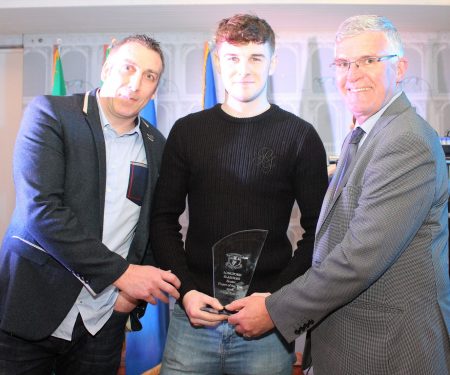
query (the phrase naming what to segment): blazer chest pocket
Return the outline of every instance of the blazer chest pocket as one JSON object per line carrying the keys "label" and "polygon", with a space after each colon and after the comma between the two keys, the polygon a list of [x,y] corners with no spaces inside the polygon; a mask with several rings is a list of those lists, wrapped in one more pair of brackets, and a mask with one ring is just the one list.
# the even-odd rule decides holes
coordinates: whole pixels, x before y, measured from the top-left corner
{"label": "blazer chest pocket", "polygon": [[142,206],[143,201],[145,193],[147,187],[148,175],[148,168],[146,164],[137,162],[130,162],[130,168],[129,179],[127,191],[127,198],[131,201],[140,206]]}

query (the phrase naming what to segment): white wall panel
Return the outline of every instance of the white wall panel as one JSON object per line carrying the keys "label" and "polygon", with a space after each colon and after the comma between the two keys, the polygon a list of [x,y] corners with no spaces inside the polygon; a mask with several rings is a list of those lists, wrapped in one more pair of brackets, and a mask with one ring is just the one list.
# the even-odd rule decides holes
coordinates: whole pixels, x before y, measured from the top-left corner
{"label": "white wall panel", "polygon": [[[277,41],[279,62],[277,70],[270,81],[269,96],[273,102],[311,122],[316,128],[324,143],[328,155],[337,155],[340,151],[342,142],[349,129],[351,115],[344,106],[336,88],[333,71],[329,67],[334,52],[333,35],[328,33],[290,33],[278,35]],[[103,45],[109,43],[112,37],[121,38],[127,34],[108,35],[94,34],[69,34],[65,35],[25,35],[25,105],[39,90],[42,94],[51,92],[51,47],[57,38],[61,39],[61,56],[69,93],[98,86],[103,56]],[[450,35],[446,33],[404,33],[405,54],[409,59],[409,68],[403,87],[417,110],[443,137],[450,129],[448,123],[450,108]],[[209,40],[211,33],[150,33],[161,42],[166,60],[166,67],[157,95],[158,128],[167,136],[174,122],[179,118],[195,111],[201,110],[203,49],[204,42]],[[298,222],[299,217],[295,212],[289,230],[289,236],[293,241],[300,236],[302,231]],[[219,102],[223,101],[224,89],[216,73],[216,89]]]}

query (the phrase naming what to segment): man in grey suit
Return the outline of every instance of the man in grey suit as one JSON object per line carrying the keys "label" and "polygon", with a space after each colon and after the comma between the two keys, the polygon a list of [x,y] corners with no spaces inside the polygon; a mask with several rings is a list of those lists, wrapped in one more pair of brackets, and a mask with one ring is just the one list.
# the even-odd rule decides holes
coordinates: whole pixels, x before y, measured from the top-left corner
{"label": "man in grey suit", "polygon": [[[355,129],[361,128],[363,137],[360,141],[345,140],[337,170],[326,194],[316,232],[316,239],[312,266],[305,274],[270,296],[256,295],[231,303],[225,308],[240,311],[228,319],[237,331],[249,337],[261,334],[275,327],[289,342],[308,330],[315,375],[450,374],[450,289],[448,269],[448,225],[447,218],[448,182],[444,155],[436,132],[415,111],[400,87],[408,66],[398,32],[388,19],[377,16],[355,16],[344,21],[337,32],[334,64],[338,87],[349,109],[356,119]],[[347,168],[344,155],[356,145],[359,149]]]}
{"label": "man in grey suit", "polygon": [[149,213],[165,140],[157,130],[139,116],[139,112],[155,94],[164,66],[162,51],[156,41],[144,35],[135,35],[115,43],[102,70],[103,87],[89,93],[63,97],[41,96],[30,102],[24,114],[14,153],[14,177],[16,189],[16,207],[0,252],[0,374],[13,374],[111,374],[117,374],[127,321],[130,317],[131,328],[139,329],[139,320],[147,302],[156,304],[156,298],[168,302],[165,292],[178,299],[179,279],[170,272],[154,267],[149,241]]}

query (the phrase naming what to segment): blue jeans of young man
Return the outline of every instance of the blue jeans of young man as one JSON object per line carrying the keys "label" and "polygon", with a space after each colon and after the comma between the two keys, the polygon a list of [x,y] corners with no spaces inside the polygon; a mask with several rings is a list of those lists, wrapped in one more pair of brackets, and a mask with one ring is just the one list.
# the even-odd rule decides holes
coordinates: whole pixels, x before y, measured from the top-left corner
{"label": "blue jeans of young man", "polygon": [[288,345],[277,333],[273,332],[260,338],[246,339],[236,333],[233,326],[224,321],[214,328],[196,328],[191,325],[183,309],[176,304],[170,320],[169,330],[164,353],[161,375],[195,374],[200,375],[291,375],[295,357],[293,345]]}
{"label": "blue jeans of young man", "polygon": [[52,374],[63,375],[116,375],[120,364],[121,353],[125,332],[125,325],[128,317],[126,313],[113,312],[112,316],[97,334],[93,337],[86,329],[79,315],[72,335],[72,341],[51,337],[38,341],[28,341],[11,335],[0,330],[0,374],[29,375],[48,375]]}

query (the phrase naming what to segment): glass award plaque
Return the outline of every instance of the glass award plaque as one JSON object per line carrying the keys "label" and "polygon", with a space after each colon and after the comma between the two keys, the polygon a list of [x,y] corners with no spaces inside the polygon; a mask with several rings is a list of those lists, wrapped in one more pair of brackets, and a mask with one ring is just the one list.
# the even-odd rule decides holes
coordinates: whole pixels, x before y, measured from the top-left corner
{"label": "glass award plaque", "polygon": [[[249,287],[260,255],[268,233],[268,230],[256,229],[251,229],[233,233],[223,238],[214,244],[212,248],[213,268],[213,285],[214,297],[218,299],[223,306],[228,304],[237,299],[245,297]],[[221,311],[217,311],[208,307],[201,310],[216,313],[230,313],[225,310]]]}

